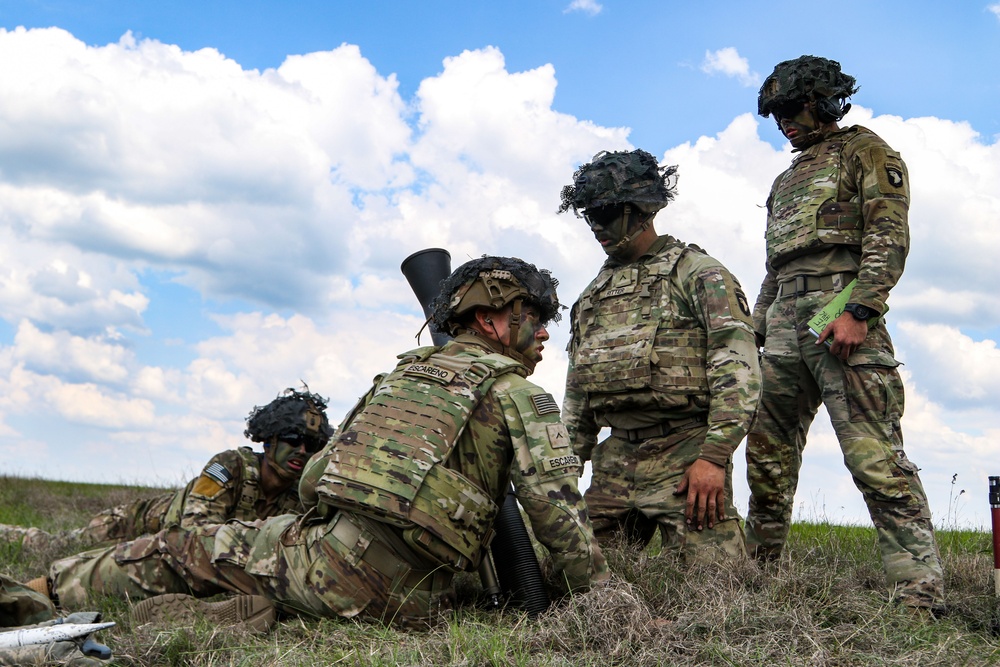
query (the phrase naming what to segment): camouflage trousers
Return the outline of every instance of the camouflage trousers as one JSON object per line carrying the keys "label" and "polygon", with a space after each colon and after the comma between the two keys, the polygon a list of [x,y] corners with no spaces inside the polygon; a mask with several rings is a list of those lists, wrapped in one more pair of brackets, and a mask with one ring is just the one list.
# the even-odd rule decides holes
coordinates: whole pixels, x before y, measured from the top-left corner
{"label": "camouflage trousers", "polygon": [[327,520],[315,515],[283,515],[251,523],[231,521],[226,524],[186,528],[174,526],[153,535],[105,549],[94,550],[54,562],[49,572],[53,592],[62,606],[71,610],[84,607],[93,593],[125,596],[134,601],[165,593],[187,593],[201,598],[228,592],[265,596],[286,613],[319,617],[351,617],[410,625],[427,621],[440,610],[444,595],[450,588],[452,574],[441,569],[413,565],[393,552],[394,545],[379,526],[342,511]]}
{"label": "camouflage trousers", "polygon": [[701,531],[688,529],[685,518],[686,494],[678,495],[674,493],[688,467],[698,458],[708,427],[700,426],[661,437],[651,438],[634,443],[619,437],[612,436],[598,444],[592,452],[592,482],[584,494],[595,535],[602,545],[619,539],[643,547],[659,528],[664,551],[678,555],[688,562],[714,562],[745,557],[744,537],[739,515],[733,503],[732,478],[732,463],[727,464],[725,490],[725,520]]}
{"label": "camouflage trousers", "polygon": [[109,542],[120,542],[134,539],[142,535],[154,533],[166,527],[166,515],[178,492],[169,492],[150,498],[140,499],[128,504],[115,507],[104,511],[92,518],[86,527],[73,531],[75,538],[85,545]]}
{"label": "camouflage trousers", "polygon": [[0,524],[0,540],[22,544],[23,549],[36,551],[49,550],[67,551],[72,548],[84,548],[103,543],[115,543],[136,538],[144,534],[155,533],[165,526],[165,518],[176,493],[170,492],[152,498],[144,499],[105,510],[92,518],[86,527],[49,533],[37,528]]}
{"label": "camouflage trousers", "polygon": [[935,606],[943,601],[942,571],[928,504],[916,467],[905,455],[900,422],[904,407],[904,392],[889,336],[882,322],[873,327],[862,347],[842,363],[808,332],[804,323],[834,296],[828,291],[775,300],[767,313],[766,341],[761,360],[763,391],[757,415],[747,440],[747,473],[751,494],[747,523],[747,546],[758,558],[769,559],[780,555],[789,530],[806,435],[821,402],[827,409],[842,450],[844,461],[865,500],[877,533],[888,584],[900,600],[915,606]]}

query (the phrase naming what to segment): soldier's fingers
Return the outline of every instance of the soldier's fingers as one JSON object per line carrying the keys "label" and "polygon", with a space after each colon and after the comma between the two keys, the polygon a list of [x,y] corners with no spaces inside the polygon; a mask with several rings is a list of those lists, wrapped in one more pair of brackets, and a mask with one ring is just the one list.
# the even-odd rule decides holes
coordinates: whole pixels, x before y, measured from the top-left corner
{"label": "soldier's fingers", "polygon": [[717,514],[717,500],[715,494],[710,494],[708,498],[707,509],[707,521],[709,528],[714,527],[715,521]]}
{"label": "soldier's fingers", "polygon": [[689,525],[694,521],[695,515],[696,495],[693,491],[689,490],[686,498],[685,509],[685,516],[686,520]]}

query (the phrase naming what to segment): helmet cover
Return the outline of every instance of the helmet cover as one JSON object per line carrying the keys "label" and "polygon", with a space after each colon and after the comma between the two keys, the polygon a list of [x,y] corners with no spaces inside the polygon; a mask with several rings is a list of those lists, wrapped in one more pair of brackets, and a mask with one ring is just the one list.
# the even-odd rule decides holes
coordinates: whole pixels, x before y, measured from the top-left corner
{"label": "helmet cover", "polygon": [[468,262],[459,267],[441,283],[440,292],[431,304],[431,315],[430,324],[432,331],[455,335],[459,326],[459,317],[477,307],[484,307],[499,310],[518,299],[537,308],[543,324],[561,319],[561,307],[556,292],[558,281],[550,273],[518,258],[485,256]]}
{"label": "helmet cover", "polygon": [[798,58],[782,62],[775,66],[774,71],[764,81],[758,94],[758,114],[767,118],[776,107],[802,100],[825,98],[835,98],[842,101],[858,91],[855,78],[843,73],[839,62],[819,57],[804,55]]}
{"label": "helmet cover", "polygon": [[599,152],[590,163],[582,165],[573,175],[573,184],[564,187],[561,192],[561,203],[558,212],[562,213],[572,208],[579,217],[579,210],[613,204],[630,203],[646,213],[653,213],[665,207],[676,195],[676,166],[660,167],[653,155],[640,149],[631,151]]}
{"label": "helmet cover", "polygon": [[312,440],[320,444],[325,444],[333,432],[326,415],[327,400],[317,394],[310,393],[306,386],[304,393],[289,388],[280,393],[278,397],[263,407],[255,406],[246,419],[247,427],[244,432],[245,436],[254,442],[268,443],[273,438],[285,435],[295,435]]}

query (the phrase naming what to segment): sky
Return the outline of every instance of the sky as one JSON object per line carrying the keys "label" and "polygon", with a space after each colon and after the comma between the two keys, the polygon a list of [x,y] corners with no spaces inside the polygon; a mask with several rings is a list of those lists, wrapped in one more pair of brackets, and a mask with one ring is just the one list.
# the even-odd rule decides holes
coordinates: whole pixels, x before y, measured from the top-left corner
{"label": "sky", "polygon": [[[572,304],[605,257],[581,219],[555,212],[575,169],[601,151],[641,148],[679,169],[679,197],[657,216],[656,229],[702,247],[733,271],[753,301],[763,276],[765,200],[772,181],[791,161],[790,147],[770,120],[755,116],[758,86],[777,62],[808,53],[837,60],[861,86],[843,123],[868,126],[902,153],[911,177],[911,249],[903,278],[891,293],[889,321],[908,394],[903,426],[908,455],[919,467],[938,527],[988,527],[987,477],[999,474],[1000,316],[996,263],[1000,248],[1000,1],[915,1],[903,5],[849,0],[824,9],[783,1],[676,2],[667,0],[349,1],[165,3],[0,0],[0,473],[76,481],[178,485],[195,475],[214,452],[244,444],[245,416],[289,387],[306,386],[329,399],[331,421],[337,422],[398,353],[414,347],[424,317],[398,266],[411,253],[433,246],[449,250],[453,266],[484,254],[514,255],[554,272],[563,303]],[[810,433],[796,501],[796,519],[867,524],[867,511],[843,463],[826,414],[821,411]],[[568,328],[556,324],[533,380],[563,400]],[[736,507],[746,512],[744,446],[735,454]]]}

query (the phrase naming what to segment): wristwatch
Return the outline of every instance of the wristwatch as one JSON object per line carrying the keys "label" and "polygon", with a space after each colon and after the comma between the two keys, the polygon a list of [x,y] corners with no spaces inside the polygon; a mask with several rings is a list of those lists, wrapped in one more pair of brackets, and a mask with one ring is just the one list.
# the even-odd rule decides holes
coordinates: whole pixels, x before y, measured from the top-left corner
{"label": "wristwatch", "polygon": [[855,319],[865,321],[877,315],[877,313],[873,309],[863,305],[854,303],[849,303],[844,306],[844,312],[849,312]]}

